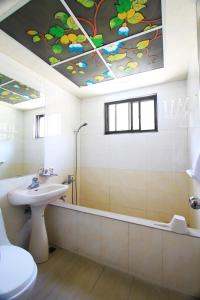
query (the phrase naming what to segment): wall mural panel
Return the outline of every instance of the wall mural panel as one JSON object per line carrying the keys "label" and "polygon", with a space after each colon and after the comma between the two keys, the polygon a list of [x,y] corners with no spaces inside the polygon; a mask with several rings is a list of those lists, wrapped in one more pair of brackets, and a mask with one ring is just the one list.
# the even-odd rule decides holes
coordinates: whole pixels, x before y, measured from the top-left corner
{"label": "wall mural panel", "polygon": [[[2,74],[0,74],[0,78],[2,78],[2,81],[0,81],[0,101],[6,102],[14,105],[23,102],[30,100],[36,99],[40,97],[40,93],[36,90],[28,86],[14,80]],[[8,82],[6,85],[4,81]]]}
{"label": "wall mural panel", "polygon": [[65,63],[62,63],[54,68],[58,71],[77,85],[80,86],[86,86],[101,82],[106,81],[113,79],[112,74],[110,74],[109,70],[96,52],[93,52],[93,53],[82,56],[80,58],[71,60]]}
{"label": "wall mural panel", "polygon": [[163,49],[162,34],[162,30],[158,30],[148,33],[137,38],[132,38],[126,41],[122,42],[117,42],[101,49],[101,53],[104,58],[117,78],[135,74],[138,73],[149,71],[163,67]]}
{"label": "wall mural panel", "polygon": [[118,0],[114,1],[108,0],[65,0],[66,4],[70,7],[76,17],[88,34],[97,48],[128,36],[132,36],[145,30],[148,30],[162,24],[161,13],[161,0]]}
{"label": "wall mural panel", "polygon": [[163,55],[162,21],[161,4],[161,0],[53,0],[32,0],[1,22],[0,27],[7,33],[50,65],[70,80],[80,87],[94,84],[113,79],[160,68],[164,66]]}

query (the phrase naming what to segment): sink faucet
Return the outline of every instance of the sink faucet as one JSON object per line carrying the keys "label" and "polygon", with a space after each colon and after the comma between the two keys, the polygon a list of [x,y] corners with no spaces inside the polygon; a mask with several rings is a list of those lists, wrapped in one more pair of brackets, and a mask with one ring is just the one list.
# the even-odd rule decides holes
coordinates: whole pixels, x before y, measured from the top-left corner
{"label": "sink faucet", "polygon": [[31,186],[30,184],[27,188],[28,189],[32,189],[36,188],[40,186],[39,181],[40,180],[36,177],[33,177],[32,180]]}

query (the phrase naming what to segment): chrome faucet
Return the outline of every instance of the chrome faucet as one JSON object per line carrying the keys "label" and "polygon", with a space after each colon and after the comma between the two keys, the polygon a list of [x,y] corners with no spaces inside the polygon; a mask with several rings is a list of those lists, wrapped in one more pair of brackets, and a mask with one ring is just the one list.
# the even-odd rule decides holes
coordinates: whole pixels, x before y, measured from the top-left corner
{"label": "chrome faucet", "polygon": [[200,209],[200,198],[199,197],[195,197],[193,196],[189,198],[189,203],[191,207],[191,208],[196,209]]}
{"label": "chrome faucet", "polygon": [[27,188],[27,189],[31,189],[38,188],[40,186],[39,181],[40,180],[36,177],[33,177],[32,180],[31,186],[30,184]]}

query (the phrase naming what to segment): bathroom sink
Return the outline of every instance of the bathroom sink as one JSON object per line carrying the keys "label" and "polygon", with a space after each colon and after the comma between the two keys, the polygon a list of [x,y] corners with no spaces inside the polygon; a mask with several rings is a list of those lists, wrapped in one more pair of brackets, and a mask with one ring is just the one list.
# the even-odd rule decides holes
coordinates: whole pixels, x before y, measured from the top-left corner
{"label": "bathroom sink", "polygon": [[11,204],[16,205],[28,205],[35,206],[44,205],[53,202],[67,191],[68,187],[67,185],[57,184],[43,184],[38,187],[39,188],[29,189],[24,189],[20,188],[12,191],[8,193],[8,198]]}
{"label": "bathroom sink", "polygon": [[48,204],[53,202],[63,195],[67,191],[68,187],[67,185],[57,184],[41,184],[39,187],[31,189],[23,188],[19,188],[12,191],[8,193],[8,198],[11,204],[16,205],[31,205],[31,223],[32,225],[30,237],[29,249],[36,262],[40,263],[44,262],[48,260],[49,250],[48,238],[45,224],[45,220],[44,213],[45,209]]}

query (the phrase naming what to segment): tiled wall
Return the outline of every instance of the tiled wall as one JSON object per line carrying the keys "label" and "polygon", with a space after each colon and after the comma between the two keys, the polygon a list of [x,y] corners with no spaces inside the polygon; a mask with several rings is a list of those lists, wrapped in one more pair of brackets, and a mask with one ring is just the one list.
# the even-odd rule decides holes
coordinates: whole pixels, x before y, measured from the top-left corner
{"label": "tiled wall", "polygon": [[4,163],[0,168],[0,179],[9,177],[16,176],[16,174],[23,174],[23,112],[12,108],[8,106],[1,102],[0,105],[0,161],[3,161]]}
{"label": "tiled wall", "polygon": [[[196,20],[194,20],[194,35],[195,35],[192,47],[193,55],[191,59],[189,72],[188,77],[188,81],[187,88],[189,103],[189,138],[188,140],[189,144],[189,148],[190,168],[193,167],[197,158],[200,153],[200,96],[199,89],[200,91],[199,72],[199,58],[198,51],[197,36],[199,36],[199,32],[200,28],[198,28]],[[200,211],[195,211],[197,210],[190,209],[190,222],[192,226],[200,228]],[[195,180],[190,179],[190,195],[199,196],[200,198],[200,183]],[[198,25],[200,20],[200,6],[198,0],[197,3],[198,6],[197,13]]]}
{"label": "tiled wall", "polygon": [[51,243],[65,249],[70,250],[84,256],[88,257],[101,263],[123,271],[128,272],[140,278],[159,285],[191,295],[200,296],[199,278],[200,274],[200,239],[182,235],[121,221],[103,217],[61,207],[49,206],[46,213],[47,226]]}
{"label": "tiled wall", "polygon": [[[84,99],[81,103],[81,118],[82,122],[87,122],[88,126],[81,131],[81,181],[80,204],[85,206],[122,213],[130,215],[168,222],[174,214],[184,215],[188,220],[188,179],[184,172],[188,167],[188,151],[187,139],[188,135],[187,124],[187,115],[185,111],[186,99],[186,81],[175,82],[132,91],[88,99]],[[149,94],[158,93],[158,119],[159,133],[153,133],[127,134],[115,135],[104,135],[104,102],[126,99],[133,97],[149,95]]]}

